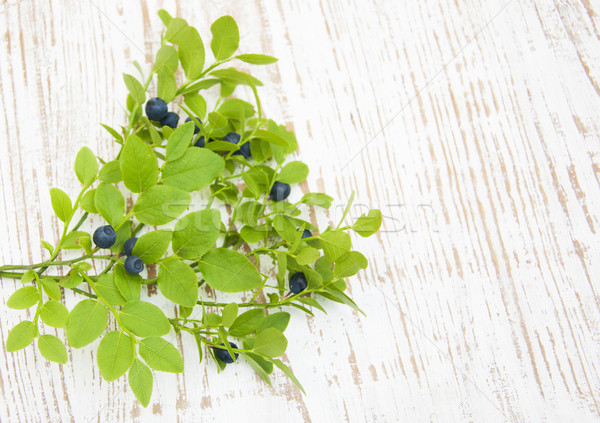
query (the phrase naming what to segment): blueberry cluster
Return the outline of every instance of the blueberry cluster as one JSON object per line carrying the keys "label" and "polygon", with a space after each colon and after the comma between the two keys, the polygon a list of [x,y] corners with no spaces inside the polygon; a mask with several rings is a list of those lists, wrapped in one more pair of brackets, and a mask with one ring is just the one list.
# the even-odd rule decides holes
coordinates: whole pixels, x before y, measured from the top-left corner
{"label": "blueberry cluster", "polygon": [[176,113],[168,111],[167,103],[162,99],[158,97],[154,97],[147,101],[145,108],[146,115],[150,120],[159,122],[161,127],[163,126],[167,126],[174,129],[178,126],[179,117]]}
{"label": "blueberry cluster", "polygon": [[[143,261],[138,257],[132,254],[133,249],[137,239],[136,237],[132,237],[124,243],[123,254],[127,255],[124,265],[126,271],[131,274],[139,274],[144,268]],[[116,233],[113,227],[109,225],[105,225],[97,228],[93,235],[93,240],[96,246],[100,248],[109,248],[113,246],[116,241]]]}
{"label": "blueberry cluster", "polygon": [[127,272],[131,274],[138,274],[144,269],[144,265],[143,261],[139,257],[132,254],[133,250],[138,238],[136,237],[132,237],[127,240],[124,244],[123,248],[123,252],[127,257],[124,264],[124,267]]}

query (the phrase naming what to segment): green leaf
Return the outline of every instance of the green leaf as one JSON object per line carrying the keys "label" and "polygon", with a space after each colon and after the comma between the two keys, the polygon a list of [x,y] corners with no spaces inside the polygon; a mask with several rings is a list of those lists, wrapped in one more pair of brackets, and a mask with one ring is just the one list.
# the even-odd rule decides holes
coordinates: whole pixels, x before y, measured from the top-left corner
{"label": "green leaf", "polygon": [[168,249],[173,233],[169,230],[157,230],[144,234],[137,240],[132,253],[142,259],[145,264],[154,264],[162,258]]}
{"label": "green leaf", "polygon": [[187,27],[180,32],[181,36],[174,42],[178,44],[179,50],[178,50],[180,62],[183,69],[188,80],[192,81],[198,79],[202,76],[202,72],[205,60],[205,52],[202,40],[197,30],[192,27]]}
{"label": "green leaf", "polygon": [[52,299],[59,301],[61,298],[61,292],[60,287],[56,281],[52,278],[44,277],[40,279],[44,292]]}
{"label": "green leaf", "polygon": [[131,337],[119,331],[111,331],[104,336],[99,344],[96,357],[101,376],[107,381],[113,381],[124,375],[131,366],[135,358],[135,347],[134,342]]}
{"label": "green leaf", "polygon": [[192,260],[200,257],[213,247],[220,235],[221,219],[220,212],[216,209],[207,209],[190,213],[179,220],[175,226],[173,234],[173,252],[180,257]]}
{"label": "green leaf", "polygon": [[319,292],[318,294],[332,301],[347,305],[352,308],[356,310],[362,314],[366,316],[366,314],[356,305],[357,304],[344,293],[333,288],[326,288],[326,292]]}
{"label": "green leaf", "polygon": [[163,99],[167,103],[172,101],[176,96],[177,89],[177,85],[174,73],[164,66],[160,68],[157,74],[157,96]]}
{"label": "green leaf", "polygon": [[177,159],[182,156],[186,150],[190,145],[194,132],[194,128],[195,124],[191,121],[180,126],[169,136],[165,155],[167,161],[172,161]]}
{"label": "green leaf", "polygon": [[98,213],[98,211],[95,206],[95,195],[96,189],[91,189],[93,190],[88,190],[81,199],[80,202],[80,207],[85,211],[91,213]]}
{"label": "green leaf", "polygon": [[276,329],[282,332],[286,329],[289,323],[290,318],[290,314],[286,312],[276,312],[268,315],[263,321],[257,331],[261,331],[267,328],[271,327]]}
{"label": "green leaf", "polygon": [[135,359],[128,372],[128,382],[131,389],[142,406],[147,407],[151,398],[153,387],[153,376],[151,370],[139,360]]}
{"label": "green leaf", "polygon": [[138,193],[145,191],[156,184],[158,180],[158,162],[156,156],[151,150],[149,146],[136,135],[130,135],[127,140],[122,150],[120,158],[120,166],[124,184],[131,192]]}
{"label": "green leaf", "polygon": [[151,225],[163,225],[175,219],[187,208],[191,201],[191,196],[186,192],[171,186],[159,185],[151,188],[140,195],[134,206],[135,216],[140,222]]}
{"label": "green leaf", "polygon": [[355,275],[359,270],[366,269],[368,265],[368,260],[360,252],[356,251],[350,251],[337,258],[335,264],[334,273],[334,277],[337,279],[348,277]]}
{"label": "green leaf", "polygon": [[262,82],[247,73],[239,71],[234,68],[226,68],[213,71],[210,74],[221,79],[226,82],[236,85],[263,86]]}
{"label": "green leaf", "polygon": [[140,296],[142,279],[138,274],[134,275],[127,272],[122,264],[118,263],[115,267],[114,272],[114,283],[121,295],[128,301],[139,300]]}
{"label": "green leaf", "polygon": [[123,139],[122,135],[117,132],[116,130],[109,126],[101,123],[99,124],[121,144],[123,143]]}
{"label": "green leaf", "polygon": [[262,282],[262,278],[256,268],[247,257],[235,251],[224,248],[217,248],[209,251],[198,263],[198,268],[206,281],[211,288],[224,292],[240,292],[256,288],[260,286]]}
{"label": "green leaf", "polygon": [[224,327],[230,327],[236,318],[238,313],[238,305],[235,303],[230,303],[223,308],[222,313],[222,323]]}
{"label": "green leaf", "polygon": [[267,55],[263,54],[242,54],[234,57],[234,58],[250,64],[257,65],[266,65],[274,63],[278,61],[278,59],[272,56]]}
{"label": "green leaf", "polygon": [[41,244],[43,248],[47,250],[50,255],[52,255],[54,250],[53,245],[48,242],[44,240],[41,240]]}
{"label": "green leaf", "polygon": [[335,261],[339,257],[345,253],[349,252],[351,248],[351,241],[349,235],[342,231],[328,231],[319,235],[319,239],[322,241],[322,245],[325,256],[331,261]]}
{"label": "green leaf", "polygon": [[128,221],[123,222],[116,232],[116,240],[114,244],[109,249],[114,253],[119,254],[123,252],[123,246],[126,241],[131,237],[131,229],[133,222],[130,220],[126,220]]}
{"label": "green leaf", "polygon": [[324,282],[328,282],[333,280],[334,276],[333,269],[333,264],[327,257],[323,256],[316,261],[315,265],[315,269],[321,276]]}
{"label": "green leaf", "polygon": [[204,148],[190,148],[186,152],[184,156],[176,160],[165,163],[162,173],[162,180],[165,185],[171,185],[189,192],[199,190],[208,186],[223,171],[225,164],[224,160],[218,155]]}
{"label": "green leaf", "polygon": [[267,130],[259,129],[255,131],[253,138],[257,138],[265,141],[276,146],[289,147],[290,143],[286,139],[280,135],[274,132]]}
{"label": "green leaf", "polygon": [[237,317],[229,329],[229,335],[236,337],[244,337],[258,330],[259,327],[265,318],[265,314],[263,309],[253,309],[243,313]]}
{"label": "green leaf", "polygon": [[304,304],[314,307],[318,309],[327,315],[326,311],[321,304],[317,302],[314,298],[306,296],[307,297],[300,297],[296,300]]}
{"label": "green leaf", "polygon": [[175,73],[179,65],[178,53],[176,49],[171,46],[167,45],[163,45],[157,52],[154,67],[155,71],[161,69],[163,66],[167,68],[170,73]]}
{"label": "green leaf", "polygon": [[67,275],[60,280],[60,285],[67,289],[75,288],[80,285],[83,280],[83,277],[76,271],[70,271]]}
{"label": "green leaf", "polygon": [[112,305],[124,305],[127,301],[122,295],[118,289],[114,281],[114,274],[110,273],[106,273],[99,276],[96,282],[96,290],[99,296],[100,296],[107,302]]}
{"label": "green leaf", "polygon": [[302,392],[306,395],[306,393],[303,387],[299,381],[293,374],[287,365],[285,365],[282,361],[278,359],[275,359],[271,361],[274,364],[287,375]]}
{"label": "green leaf", "polygon": [[43,323],[49,326],[57,328],[66,328],[67,323],[68,319],[69,313],[67,309],[62,303],[52,300],[48,300],[42,307],[40,311],[40,317]]}
{"label": "green leaf", "polygon": [[212,34],[211,48],[216,60],[223,60],[229,58],[237,49],[239,45],[239,32],[238,27],[234,19],[231,16],[227,15],[219,18],[212,24],[210,29]]}
{"label": "green leaf", "polygon": [[191,93],[184,96],[184,102],[195,116],[203,119],[206,114],[207,107],[206,102],[202,96],[196,93]]}
{"label": "green leaf", "polygon": [[32,286],[28,286],[19,289],[12,294],[8,299],[6,303],[7,307],[14,309],[21,310],[26,309],[38,303],[40,299],[40,295],[36,287]]}
{"label": "green leaf", "polygon": [[246,120],[250,118],[254,115],[254,107],[249,103],[245,101],[235,98],[230,99],[226,100],[219,106],[218,112],[223,116],[230,119],[235,119],[241,122]]}
{"label": "green leaf", "polygon": [[38,339],[38,348],[42,356],[48,360],[61,364],[65,364],[68,359],[66,348],[64,344],[60,339],[53,335],[41,335]]}
{"label": "green leaf", "polygon": [[61,221],[66,222],[70,218],[72,211],[72,206],[71,201],[68,195],[63,191],[57,188],[50,188],[51,203],[54,211],[56,215]]}
{"label": "green leaf", "polygon": [[359,218],[352,226],[352,227],[360,236],[364,237],[368,237],[372,235],[378,231],[381,225],[382,221],[382,216],[380,210],[376,209],[372,209],[366,214],[363,213]]}
{"label": "green leaf", "polygon": [[23,273],[20,280],[23,284],[31,282],[35,280],[36,278],[35,279],[36,272],[32,270],[27,270],[27,271]]}
{"label": "green leaf", "polygon": [[136,335],[140,337],[160,336],[165,335],[170,332],[170,323],[160,308],[153,304],[142,301],[128,301],[119,314],[123,326],[128,329]]}
{"label": "green leaf", "polygon": [[139,348],[139,353],[151,369],[167,372],[178,373],[183,372],[184,365],[182,357],[180,353],[172,344],[161,338],[155,337],[149,337],[140,341]]}
{"label": "green leaf", "polygon": [[86,232],[80,231],[71,231],[63,238],[63,242],[61,248],[66,249],[80,249],[81,245],[77,243],[80,237],[87,237],[91,236]]}
{"label": "green leaf", "polygon": [[249,364],[269,386],[272,386],[272,383],[268,374],[261,364],[259,364],[260,357],[254,354],[246,353],[242,353],[243,356]]}
{"label": "green leaf", "polygon": [[285,283],[285,277],[287,269],[287,255],[282,251],[277,251],[277,276],[278,286],[281,291],[283,291]]}
{"label": "green leaf", "polygon": [[355,195],[355,191],[352,191],[352,192],[345,208],[339,224],[338,227],[341,226],[341,225],[349,212],[354,200]]}
{"label": "green leaf", "polygon": [[142,105],[145,101],[145,91],[141,83],[134,77],[128,74],[123,74],[123,78],[129,92],[136,103]]}
{"label": "green leaf", "polygon": [[162,9],[160,9],[157,13],[161,20],[165,26],[168,26],[170,22],[173,18],[171,16],[166,10]]}
{"label": "green leaf", "polygon": [[81,348],[93,342],[106,328],[108,320],[108,311],[100,302],[90,299],[79,301],[71,311],[68,318],[66,329],[67,338],[70,345],[75,348]]}
{"label": "green leaf", "polygon": [[198,287],[196,274],[190,266],[175,257],[169,257],[162,261],[159,268],[157,282],[158,287],[163,295],[167,298],[176,303],[188,307],[194,307],[198,298]]}
{"label": "green leaf", "polygon": [[24,348],[31,344],[35,338],[37,334],[37,330],[33,322],[29,321],[22,321],[12,328],[7,337],[6,343],[5,347],[7,352],[14,352]]}
{"label": "green leaf", "polygon": [[249,226],[245,226],[240,229],[240,235],[244,241],[250,244],[258,242],[266,238],[267,235],[270,235],[267,227],[263,225],[254,228]]}
{"label": "green leaf", "polygon": [[318,250],[312,247],[308,246],[299,251],[296,257],[296,261],[301,265],[308,265],[314,263],[318,259],[320,254]]}
{"label": "green leaf", "polygon": [[283,182],[289,184],[296,183],[304,181],[308,177],[309,169],[307,165],[299,161],[293,161],[286,164],[281,170],[277,177],[277,181]]}
{"label": "green leaf", "polygon": [[208,119],[210,124],[212,125],[216,128],[223,128],[228,126],[228,121],[226,117],[222,115],[218,112],[213,112],[208,113]]}
{"label": "green leaf", "polygon": [[261,331],[257,334],[255,343],[253,349],[252,349],[255,353],[265,355],[269,357],[277,357],[283,354],[287,347],[287,340],[281,331],[271,327],[272,328],[267,328]]}
{"label": "green leaf", "polygon": [[297,230],[298,226],[296,219],[282,214],[276,214],[273,219],[273,227],[278,234],[286,241],[291,244],[293,244],[297,237],[303,235]]}
{"label": "green leaf", "polygon": [[87,147],[82,147],[79,151],[76,157],[75,164],[75,172],[79,180],[84,186],[88,186],[95,180],[98,170],[98,164],[96,158],[91,150]]}
{"label": "green leaf", "polygon": [[123,196],[119,190],[113,185],[104,182],[99,184],[95,191],[94,203],[97,210],[111,226],[116,227],[119,225],[123,217],[125,210],[125,204]]}
{"label": "green leaf", "polygon": [[333,198],[325,194],[319,193],[307,193],[301,198],[301,203],[309,205],[318,206],[327,209],[329,209],[332,203]]}
{"label": "green leaf", "polygon": [[116,159],[105,164],[100,171],[98,176],[101,181],[108,183],[112,183],[112,184],[120,182],[122,180],[122,176],[120,166],[120,162]]}

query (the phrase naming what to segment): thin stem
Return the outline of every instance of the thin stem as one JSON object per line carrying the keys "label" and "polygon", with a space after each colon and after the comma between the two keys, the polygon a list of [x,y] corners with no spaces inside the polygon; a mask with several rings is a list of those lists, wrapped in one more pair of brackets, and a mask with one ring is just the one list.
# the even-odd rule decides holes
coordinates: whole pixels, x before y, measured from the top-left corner
{"label": "thin stem", "polygon": [[70,260],[56,261],[50,261],[50,260],[43,262],[30,265],[8,265],[0,267],[1,270],[20,270],[18,269],[29,270],[46,266],[46,267],[53,266],[73,264],[84,260],[92,258],[99,259],[109,259],[114,256],[108,255],[102,255],[98,256],[90,255],[84,255]]}

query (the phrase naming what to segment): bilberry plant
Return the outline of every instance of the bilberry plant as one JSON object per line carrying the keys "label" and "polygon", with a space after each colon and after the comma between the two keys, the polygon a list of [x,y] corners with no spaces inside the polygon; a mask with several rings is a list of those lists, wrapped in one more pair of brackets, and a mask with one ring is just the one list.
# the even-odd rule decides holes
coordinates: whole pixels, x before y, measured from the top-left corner
{"label": "bilberry plant", "polygon": [[[230,65],[236,61],[252,65],[269,65],[278,59],[264,54],[237,54],[240,33],[233,18],[225,15],[212,23],[210,48],[215,60],[207,67],[204,44],[196,28],[162,10],[158,13],[166,28],[151,72],[138,78],[124,73],[127,90],[127,124],[117,129],[102,124],[120,150],[114,159],[99,158],[86,146],[76,155],[74,169],[82,189],[72,198],[59,188],[50,189],[51,206],[64,228],[56,244],[41,241],[49,256],[42,264],[0,266],[0,277],[20,280],[24,285],[9,297],[6,306],[20,310],[36,307],[33,317],[17,324],[9,333],[5,345],[9,353],[36,343],[41,356],[63,365],[68,360],[65,342],[51,333],[57,328],[64,330],[71,348],[84,348],[100,337],[96,358],[101,377],[110,382],[127,374],[129,385],[144,408],[151,401],[153,371],[183,372],[183,358],[177,348],[163,337],[171,331],[184,333],[196,342],[201,360],[208,351],[220,370],[237,359],[250,365],[268,384],[275,365],[304,391],[286,364],[279,359],[289,344],[284,333],[291,315],[284,309],[291,307],[312,315],[314,309],[325,311],[328,300],[361,310],[347,294],[347,279],[367,267],[367,259],[352,247],[350,229],[365,238],[377,232],[381,224],[380,210],[370,210],[348,226],[343,226],[353,194],[338,225],[319,228],[303,217],[303,207],[330,208],[333,199],[326,194],[309,192],[290,203],[289,197],[308,176],[308,166],[300,161],[287,159],[298,150],[297,137],[284,126],[263,116],[258,90],[262,81]],[[177,306],[178,313],[170,317],[140,294],[143,286],[154,284],[163,296]],[[206,287],[214,293],[238,293],[248,301],[220,302],[208,301]],[[62,303],[64,290],[85,297],[70,310]],[[232,96],[238,86],[246,86],[252,94],[252,103]],[[207,199],[204,209],[189,211],[193,195]],[[98,229],[84,226],[90,214],[105,222]],[[66,248],[81,251],[75,259],[62,257]],[[143,269],[150,266],[156,270],[151,278]],[[185,122],[178,127],[179,116],[186,116]],[[95,271],[99,262],[105,265],[101,271]],[[134,204],[128,210],[126,198]],[[156,91],[148,89],[155,81]]]}

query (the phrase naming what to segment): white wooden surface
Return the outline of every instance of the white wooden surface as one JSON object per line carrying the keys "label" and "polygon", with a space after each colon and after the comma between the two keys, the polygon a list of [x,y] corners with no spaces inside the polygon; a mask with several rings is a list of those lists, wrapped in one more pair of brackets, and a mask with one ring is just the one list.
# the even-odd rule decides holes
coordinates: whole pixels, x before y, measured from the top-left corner
{"label": "white wooden surface", "polygon": [[[5,0],[0,5],[0,82],[1,264],[38,262],[44,257],[38,240],[56,241],[60,227],[51,212],[48,189],[55,185],[74,193],[78,185],[71,168],[76,151],[85,144],[104,157],[112,157],[117,150],[97,123],[122,124],[125,91],[120,74],[133,71],[131,60],[149,64],[158,45],[161,24],[155,12],[162,7],[196,25],[208,44],[210,22],[226,13],[235,17],[241,29],[241,52],[264,52],[281,58],[279,63],[256,72],[268,84],[261,94],[268,116],[294,126],[300,143],[299,156],[313,169],[304,190],[323,190],[339,200],[328,219],[334,222],[351,191],[356,189],[358,205],[350,213],[355,218],[367,207],[380,207],[385,216],[382,233],[370,240],[354,237],[356,248],[366,253],[372,266],[351,282],[351,292],[367,314],[366,318],[340,306],[312,319],[295,312],[288,333],[290,342],[286,358],[309,392],[305,397],[283,376],[275,373],[273,389],[267,386],[242,362],[218,376],[212,362],[197,364],[196,348],[189,338],[176,340],[184,352],[186,370],[183,375],[157,375],[150,407],[139,408],[124,379],[109,384],[100,380],[91,348],[69,351],[70,363],[61,367],[48,363],[32,348],[0,357],[0,421],[5,422],[125,421],[456,422],[588,422],[600,420],[600,296],[599,217],[600,3],[592,0],[342,1],[291,0],[271,1],[191,1]],[[0,307],[0,339],[24,314]],[[18,284],[4,278],[0,287],[0,299],[3,304]]]}

